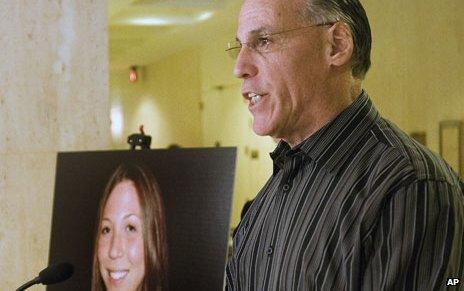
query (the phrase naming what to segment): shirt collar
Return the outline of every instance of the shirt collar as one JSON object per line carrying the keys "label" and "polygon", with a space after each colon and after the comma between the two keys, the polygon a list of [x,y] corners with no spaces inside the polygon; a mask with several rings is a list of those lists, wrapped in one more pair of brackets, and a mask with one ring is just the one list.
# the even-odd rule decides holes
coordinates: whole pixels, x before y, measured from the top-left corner
{"label": "shirt collar", "polygon": [[359,139],[380,117],[378,112],[375,108],[366,92],[363,90],[356,100],[336,117],[293,149],[284,141],[280,141],[275,150],[270,155],[274,162],[274,174],[281,169],[286,158],[296,153],[302,152],[305,157],[315,161],[321,166],[327,166],[330,173],[334,169],[345,156],[348,149],[352,148]]}
{"label": "shirt collar", "polygon": [[284,141],[282,139],[278,144],[274,151],[270,153],[270,155],[273,160],[273,175],[275,175],[279,170],[283,168],[283,165],[287,155],[285,154],[291,150],[290,146]]}

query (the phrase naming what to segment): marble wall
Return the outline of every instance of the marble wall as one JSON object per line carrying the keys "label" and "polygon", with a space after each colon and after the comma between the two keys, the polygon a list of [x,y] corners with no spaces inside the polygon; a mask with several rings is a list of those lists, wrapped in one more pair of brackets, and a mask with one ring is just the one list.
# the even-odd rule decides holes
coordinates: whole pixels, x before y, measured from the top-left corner
{"label": "marble wall", "polygon": [[[109,149],[111,144],[109,110],[107,21],[106,0],[95,0],[1,0],[0,5],[0,46],[2,51],[0,57],[0,290],[12,290],[33,277],[47,265],[53,198],[56,156],[58,151],[69,151]],[[29,290],[46,290],[42,285]]]}

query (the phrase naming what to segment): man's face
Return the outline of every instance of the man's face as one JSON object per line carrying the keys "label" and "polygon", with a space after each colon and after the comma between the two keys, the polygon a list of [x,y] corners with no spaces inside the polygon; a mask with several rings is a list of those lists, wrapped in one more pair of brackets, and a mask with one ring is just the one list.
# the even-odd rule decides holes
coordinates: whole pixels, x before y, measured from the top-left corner
{"label": "man's face", "polygon": [[267,37],[267,35],[283,31],[307,26],[311,24],[302,20],[297,12],[296,1],[280,0],[245,0],[239,18],[237,38],[241,43],[247,43],[253,40],[262,39],[266,48],[266,52],[261,53],[248,47],[244,44],[238,57],[234,71],[235,76],[243,79],[242,92],[249,101],[249,109],[254,117],[253,124],[253,130],[259,135],[269,135],[275,138],[282,138],[288,142],[295,138],[311,124],[320,102],[317,97],[323,86],[328,67],[324,59],[323,31],[324,27],[309,27]]}

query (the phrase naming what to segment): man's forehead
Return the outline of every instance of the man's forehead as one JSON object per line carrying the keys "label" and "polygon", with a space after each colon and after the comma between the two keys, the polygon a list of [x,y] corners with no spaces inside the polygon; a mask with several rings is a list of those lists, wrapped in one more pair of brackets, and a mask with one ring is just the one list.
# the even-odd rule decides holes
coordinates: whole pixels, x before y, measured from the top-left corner
{"label": "man's forehead", "polygon": [[276,19],[281,18],[292,17],[295,11],[294,7],[296,6],[295,3],[298,0],[245,0],[240,11],[239,19],[251,17],[254,15],[258,15],[276,18]]}
{"label": "man's forehead", "polygon": [[295,3],[298,0],[245,0],[239,15],[239,30],[246,33],[253,32],[255,33],[270,27],[285,27],[289,24],[296,21],[297,11]]}

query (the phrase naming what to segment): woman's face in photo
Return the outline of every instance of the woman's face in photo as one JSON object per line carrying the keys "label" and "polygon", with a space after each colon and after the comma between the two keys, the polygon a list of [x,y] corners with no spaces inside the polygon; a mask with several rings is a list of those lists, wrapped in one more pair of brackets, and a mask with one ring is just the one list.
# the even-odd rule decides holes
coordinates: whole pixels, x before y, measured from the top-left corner
{"label": "woman's face in photo", "polygon": [[106,287],[108,291],[117,290],[134,291],[139,289],[145,274],[145,267],[143,233],[143,221],[141,208],[136,189],[131,181],[126,180],[117,184],[110,194],[103,211],[103,217],[99,234],[98,253],[98,259],[100,272]]}

